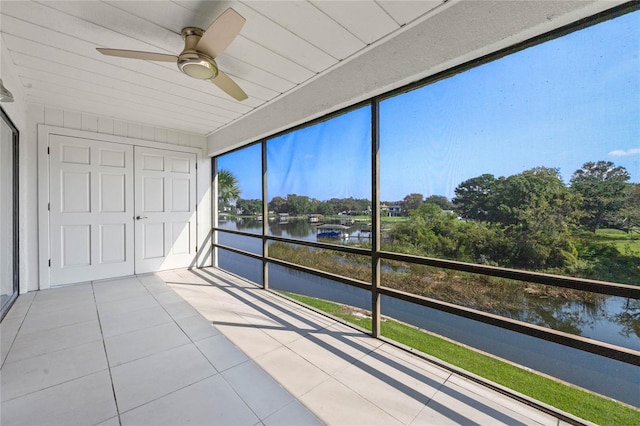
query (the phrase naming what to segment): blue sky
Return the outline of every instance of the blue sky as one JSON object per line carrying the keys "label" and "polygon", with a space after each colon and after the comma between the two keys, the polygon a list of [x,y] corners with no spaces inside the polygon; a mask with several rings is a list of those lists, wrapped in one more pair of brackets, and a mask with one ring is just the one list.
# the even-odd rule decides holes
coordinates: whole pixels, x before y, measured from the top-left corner
{"label": "blue sky", "polygon": [[[539,166],[559,168],[565,183],[587,161],[610,161],[627,169],[633,182],[640,182],[640,11],[630,14],[528,49],[405,94],[383,101],[380,108],[381,199],[389,201],[400,200],[409,193],[452,196],[455,188],[463,180],[485,173],[506,176]],[[278,138],[268,142],[269,198],[291,194],[306,195],[323,200],[334,197],[370,198],[370,111],[366,107]],[[243,198],[260,198],[260,146],[256,146],[221,157],[218,167],[230,170],[239,180]]]}

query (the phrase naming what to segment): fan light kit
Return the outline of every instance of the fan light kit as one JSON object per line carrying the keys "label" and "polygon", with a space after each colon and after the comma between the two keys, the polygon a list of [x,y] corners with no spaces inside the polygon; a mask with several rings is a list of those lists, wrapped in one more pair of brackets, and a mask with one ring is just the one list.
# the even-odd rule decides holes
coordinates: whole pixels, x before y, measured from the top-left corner
{"label": "fan light kit", "polygon": [[213,22],[206,31],[195,27],[187,27],[182,30],[182,34],[185,44],[184,49],[178,56],[160,53],[101,48],[96,48],[99,52],[105,55],[136,59],[170,62],[176,62],[179,69],[187,75],[193,78],[211,81],[226,93],[239,101],[247,99],[246,93],[227,75],[219,69],[215,61],[216,56],[220,55],[239,33],[246,20],[234,10],[229,8]]}

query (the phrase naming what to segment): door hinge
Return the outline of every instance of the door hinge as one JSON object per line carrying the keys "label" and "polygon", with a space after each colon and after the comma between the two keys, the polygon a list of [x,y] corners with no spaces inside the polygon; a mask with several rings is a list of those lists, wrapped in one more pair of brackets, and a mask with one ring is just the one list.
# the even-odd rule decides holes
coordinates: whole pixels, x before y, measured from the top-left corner
{"label": "door hinge", "polygon": [[50,203],[48,203],[48,211],[50,211]]}
{"label": "door hinge", "polygon": [[50,155],[50,147],[47,147],[47,154]]}
{"label": "door hinge", "polygon": [[195,253],[197,253],[198,249],[197,245],[196,247],[195,245]]}
{"label": "door hinge", "polygon": [[49,259],[48,262],[48,266],[51,267],[51,259]]}

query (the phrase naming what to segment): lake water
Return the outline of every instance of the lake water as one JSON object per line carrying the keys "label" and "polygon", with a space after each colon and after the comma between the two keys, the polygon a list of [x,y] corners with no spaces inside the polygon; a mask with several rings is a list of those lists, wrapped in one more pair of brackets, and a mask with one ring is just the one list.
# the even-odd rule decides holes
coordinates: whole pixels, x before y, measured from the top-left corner
{"label": "lake water", "polygon": [[[388,297],[383,297],[381,303],[382,314],[417,326],[487,352],[627,403],[640,407],[640,367],[617,361],[478,322]],[[632,301],[618,297],[607,297],[596,305],[563,300],[535,300],[535,296],[531,296],[531,303],[527,303],[521,312],[514,312],[512,316],[522,319],[528,318],[527,306],[536,306],[536,315],[546,315],[540,309],[548,309],[547,315],[560,318],[559,324],[571,323],[571,332],[587,337],[640,351],[640,319],[633,319]],[[275,265],[269,267],[269,282],[271,288],[303,294],[370,310],[371,296],[367,291]],[[219,267],[261,284],[261,262],[225,251],[220,252]],[[303,221],[295,221],[285,224],[269,223],[269,234],[296,239],[316,241],[315,227]],[[261,254],[261,240],[231,234],[219,233],[219,243],[254,253]],[[228,222],[220,223],[220,227],[259,234],[262,224],[256,221]],[[367,235],[360,233],[357,225],[352,228],[352,242]]]}

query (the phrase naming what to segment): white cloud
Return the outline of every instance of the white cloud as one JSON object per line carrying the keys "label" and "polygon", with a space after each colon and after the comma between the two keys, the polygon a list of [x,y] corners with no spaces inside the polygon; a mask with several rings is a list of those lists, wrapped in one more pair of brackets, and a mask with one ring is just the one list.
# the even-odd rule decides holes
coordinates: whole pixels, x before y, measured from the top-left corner
{"label": "white cloud", "polygon": [[640,154],[640,148],[631,148],[633,149],[623,150],[616,150],[609,152],[609,155],[615,157],[625,156],[630,155],[636,155]]}

